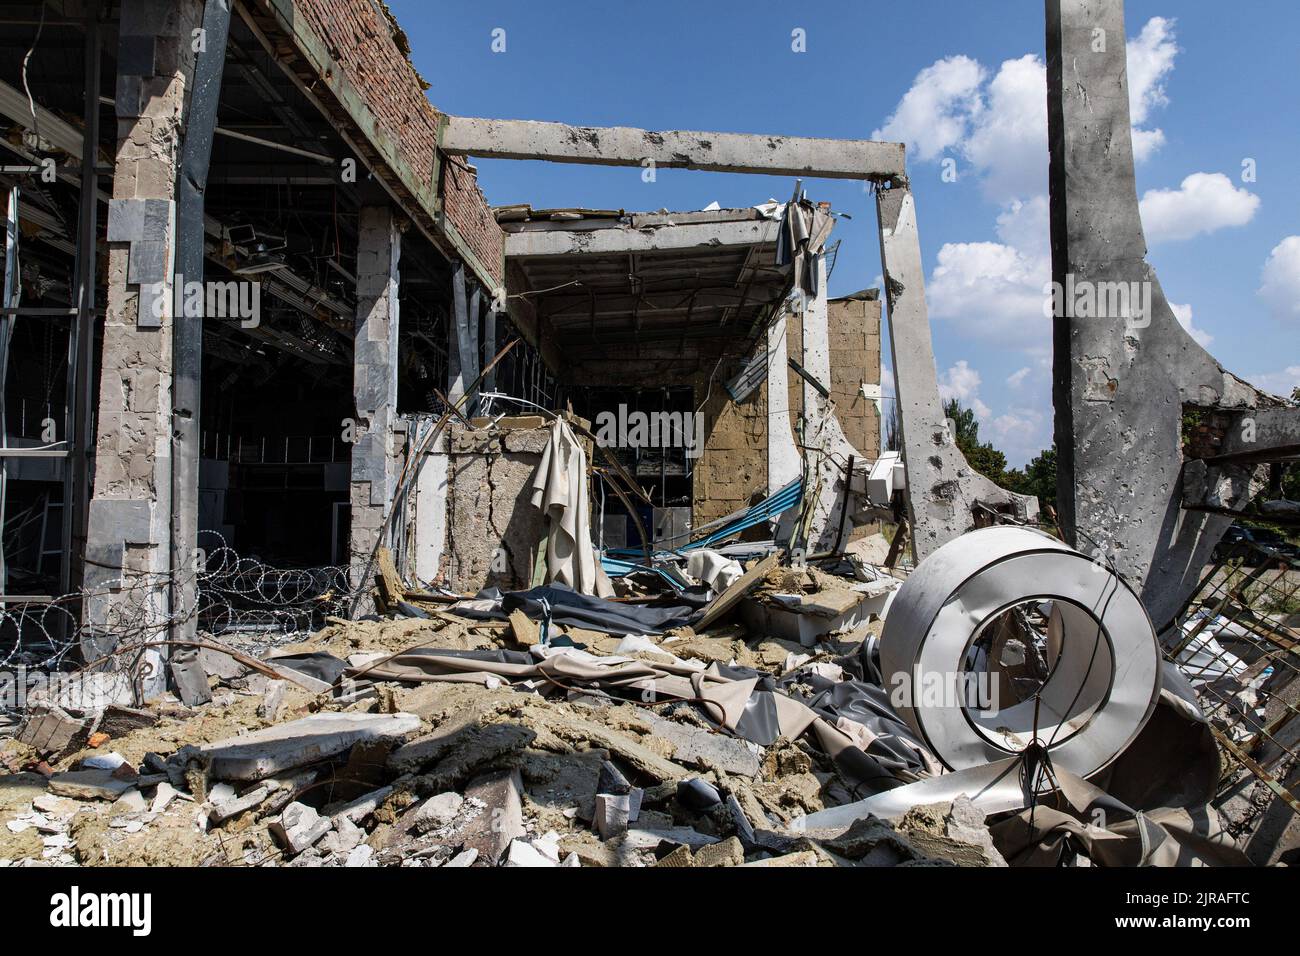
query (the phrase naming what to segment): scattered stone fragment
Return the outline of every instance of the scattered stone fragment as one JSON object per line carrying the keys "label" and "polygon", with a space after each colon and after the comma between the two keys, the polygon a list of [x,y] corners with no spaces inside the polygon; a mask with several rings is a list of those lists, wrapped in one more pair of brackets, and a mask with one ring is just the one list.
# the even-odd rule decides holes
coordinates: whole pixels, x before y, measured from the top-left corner
{"label": "scattered stone fragment", "polygon": [[273,837],[292,855],[297,855],[311,847],[333,828],[332,821],[319,815],[315,809],[301,803],[293,802],[288,805],[279,818],[271,823],[268,828]]}
{"label": "scattered stone fragment", "polygon": [[135,730],[155,726],[159,719],[158,715],[148,710],[134,708],[116,704],[111,704],[105,708],[98,729],[112,738],[120,738]]}
{"label": "scattered stone fragment", "polygon": [[689,846],[679,845],[655,863],[656,868],[689,868],[694,866],[694,860],[693,853]]}
{"label": "scattered stone fragment", "polygon": [[197,650],[197,656],[199,663],[206,675],[224,682],[241,678],[249,673],[249,668],[236,660],[228,654],[214,648],[204,647]]}
{"label": "scattered stone fragment", "polygon": [[48,785],[50,792],[56,795],[79,800],[115,800],[134,786],[131,782],[117,778],[110,771],[99,769],[88,769],[56,774],[49,779]]}
{"label": "scattered stone fragment", "polygon": [[349,855],[365,839],[365,832],[345,817],[340,816],[334,819],[335,829],[323,837],[317,846],[325,854]]}
{"label": "scattered stone fragment", "polygon": [[464,797],[453,791],[448,791],[429,798],[416,809],[413,827],[416,832],[421,833],[448,825],[455,819],[464,803]]}
{"label": "scattered stone fragment", "polygon": [[181,748],[185,759],[205,763],[211,776],[216,779],[255,781],[342,753],[361,741],[400,738],[419,729],[420,721],[416,715],[403,713],[392,714],[320,713],[241,736],[196,747]]}
{"label": "scattered stone fragment", "polygon": [[132,787],[119,796],[110,809],[113,814],[143,813],[147,809],[148,804],[144,795],[137,787]]}
{"label": "scattered stone fragment", "polygon": [[156,788],[154,798],[150,809],[152,813],[159,814],[164,812],[177,797],[178,791],[168,782],[164,781],[159,783]]}
{"label": "scattered stone fragment", "polygon": [[269,797],[271,790],[263,784],[243,796],[228,801],[214,805],[209,812],[209,822],[214,825],[219,825],[261,805]]}
{"label": "scattered stone fragment", "polygon": [[665,718],[647,710],[645,717],[655,736],[673,744],[673,760],[682,764],[721,771],[739,776],[754,777],[759,774],[761,767],[760,749],[755,745],[739,738],[725,736],[716,732]]}
{"label": "scattered stone fragment", "polygon": [[603,839],[609,839],[626,831],[631,823],[637,820],[640,813],[642,794],[641,789],[636,789],[632,793],[619,795],[604,793],[597,794],[594,807],[594,821],[597,830]]}
{"label": "scattered stone fragment", "polygon": [[287,690],[287,682],[282,680],[269,680],[267,684],[259,710],[259,716],[268,721],[274,722],[283,704]]}
{"label": "scattered stone fragment", "polygon": [[740,840],[733,836],[721,842],[704,846],[694,852],[694,866],[704,868],[715,867],[738,866],[744,864],[744,850]]}
{"label": "scattered stone fragment", "polygon": [[84,745],[93,731],[92,721],[74,717],[60,707],[50,704],[31,707],[28,717],[17,736],[18,740],[29,745],[43,754],[57,754],[75,750]]}
{"label": "scattered stone fragment", "polygon": [[176,693],[182,703],[188,707],[194,707],[210,702],[212,697],[207,674],[198,659],[197,652],[191,650],[174,653],[168,663],[168,667]]}
{"label": "scattered stone fragment", "polygon": [[967,796],[961,795],[950,804],[943,803],[914,807],[898,821],[897,827],[909,842],[929,858],[947,860],[960,866],[1007,867],[1006,861],[995,847],[985,822],[985,814],[977,808]]}
{"label": "scattered stone fragment", "polygon": [[92,755],[81,762],[81,769],[94,769],[112,772],[117,770],[126,764],[125,758],[114,752],[110,752],[102,754]]}
{"label": "scattered stone fragment", "polygon": [[663,843],[670,843],[688,846],[693,850],[709,844],[719,842],[718,837],[699,832],[689,827],[666,827],[653,829],[643,828],[631,828],[619,838],[626,849],[651,850]]}
{"label": "scattered stone fragment", "polygon": [[358,824],[377,810],[394,791],[394,787],[389,785],[364,795],[337,808],[326,808],[332,812],[328,814],[336,820],[346,819],[354,824]]}
{"label": "scattered stone fragment", "polygon": [[473,780],[464,792],[466,800],[478,800],[485,810],[468,821],[460,836],[463,847],[475,849],[479,855],[492,864],[497,863],[513,840],[524,835],[522,812],[522,782],[518,769],[491,773]]}
{"label": "scattered stone fragment", "polygon": [[373,849],[368,845],[362,844],[357,846],[348,853],[344,866],[350,868],[371,866],[374,853]]}

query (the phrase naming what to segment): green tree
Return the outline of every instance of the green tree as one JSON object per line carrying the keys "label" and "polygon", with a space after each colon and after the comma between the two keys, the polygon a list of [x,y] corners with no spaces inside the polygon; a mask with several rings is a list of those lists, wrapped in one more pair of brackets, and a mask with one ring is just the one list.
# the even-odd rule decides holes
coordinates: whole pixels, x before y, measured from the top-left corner
{"label": "green tree", "polygon": [[1055,506],[1057,487],[1057,450],[1054,446],[1041,452],[1030,461],[1023,470],[1016,469],[1007,474],[1008,482],[1004,487],[1016,492],[1037,497],[1041,507],[1048,506]]}
{"label": "green tree", "polygon": [[979,442],[979,425],[973,410],[962,406],[959,399],[954,397],[944,402],[944,416],[952,422],[955,442],[973,469],[1005,488],[1007,463],[1005,455],[990,444]]}

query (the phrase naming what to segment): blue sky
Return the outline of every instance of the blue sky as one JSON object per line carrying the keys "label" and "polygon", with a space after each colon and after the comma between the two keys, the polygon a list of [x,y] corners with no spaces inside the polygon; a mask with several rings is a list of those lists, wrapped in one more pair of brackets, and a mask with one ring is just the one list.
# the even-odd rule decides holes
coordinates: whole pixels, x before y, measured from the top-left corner
{"label": "blue sky", "polygon": [[[571,123],[901,140],[907,143],[909,171],[917,201],[938,368],[943,388],[978,409],[983,433],[1019,465],[1051,440],[1049,329],[1040,311],[1047,256],[1043,10],[1036,0],[990,0],[984,3],[770,2],[479,2],[471,5],[389,0],[439,109],[463,115],[550,120]],[[1137,175],[1150,253],[1166,293],[1183,320],[1227,368],[1266,388],[1287,394],[1300,380],[1300,89],[1294,81],[1300,7],[1294,0],[1256,0],[1230,10],[1208,0],[1129,0],[1126,27],[1139,163]],[[680,210],[708,205],[743,206],[790,195],[792,179],[660,169],[654,183],[643,183],[638,169],[478,160],[482,186],[492,204]],[[809,182],[809,193],[844,214],[832,237],[844,240],[830,286],[835,295],[877,283],[881,272],[873,201],[860,184],[823,180]],[[505,52],[491,50],[495,29],[505,30]],[[792,50],[795,29],[805,31],[806,52]],[[945,158],[955,164],[956,182],[943,179]],[[1254,160],[1254,181],[1242,180],[1246,159]]]}

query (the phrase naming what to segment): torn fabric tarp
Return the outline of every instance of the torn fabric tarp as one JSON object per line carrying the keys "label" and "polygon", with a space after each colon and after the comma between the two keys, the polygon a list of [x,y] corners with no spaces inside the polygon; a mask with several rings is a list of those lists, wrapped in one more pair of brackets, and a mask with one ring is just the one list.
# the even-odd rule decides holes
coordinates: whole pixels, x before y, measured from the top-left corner
{"label": "torn fabric tarp", "polygon": [[649,659],[620,656],[598,656],[570,648],[556,649],[534,645],[527,653],[500,651],[451,651],[417,647],[403,651],[383,661],[351,670],[351,676],[413,682],[446,681],[483,683],[544,681],[567,690],[600,690],[640,701],[648,691],[659,702],[694,701],[708,720],[751,742],[767,747],[780,738],[794,740],[811,730],[816,743],[826,751],[855,792],[876,792],[914,780],[933,757],[921,761],[907,749],[888,745],[888,735],[855,737],[837,728],[803,702],[775,689],[771,677],[746,668],[709,665],[672,658],[666,647],[662,658]]}
{"label": "torn fabric tarp", "polygon": [[557,418],[552,426],[549,440],[532,482],[531,503],[546,515],[548,522],[545,562],[547,582],[564,584],[581,593],[609,597],[615,593],[612,584],[597,560],[591,537],[586,453],[567,421]]}

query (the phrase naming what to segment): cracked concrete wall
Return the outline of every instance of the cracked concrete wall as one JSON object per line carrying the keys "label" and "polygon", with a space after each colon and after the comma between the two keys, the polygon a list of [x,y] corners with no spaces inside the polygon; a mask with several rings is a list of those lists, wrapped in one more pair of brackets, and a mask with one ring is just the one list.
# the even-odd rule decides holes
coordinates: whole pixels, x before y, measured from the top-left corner
{"label": "cracked concrete wall", "polygon": [[[1119,0],[1046,0],[1047,26],[1051,222],[1053,279],[1062,291],[1062,306],[1054,323],[1054,399],[1058,473],[1058,510],[1066,540],[1087,553],[1103,555],[1136,585],[1157,627],[1168,621],[1189,595],[1231,517],[1183,510],[1183,478],[1240,508],[1253,482],[1247,473],[1210,475],[1199,462],[1184,476],[1182,433],[1184,405],[1235,410],[1278,408],[1284,404],[1228,373],[1178,324],[1152,267],[1148,264],[1134,176],[1123,3]],[[1107,283],[1124,283],[1140,292],[1146,308],[1081,309],[1068,290],[1099,290]],[[1271,413],[1271,437],[1255,442],[1258,449],[1300,441],[1300,414],[1290,408]]]}
{"label": "cracked concrete wall", "polygon": [[406,429],[397,416],[397,390],[401,232],[392,208],[385,206],[363,206],[359,216],[356,329],[354,340],[354,396],[356,412],[356,440],[352,447],[350,492],[351,512],[350,549],[354,574],[365,566],[379,536],[386,513],[394,497],[400,462],[400,433]]}
{"label": "cracked concrete wall", "polygon": [[529,588],[539,547],[547,530],[543,513],[531,504],[531,485],[551,433],[541,418],[528,416],[515,419],[506,418],[492,428],[470,429],[459,423],[451,423],[448,442],[447,535],[444,575],[446,586],[461,593],[472,593],[493,585],[504,591]]}
{"label": "cracked concrete wall", "polygon": [[187,88],[194,69],[191,34],[201,23],[203,4],[197,0],[123,0],[120,22],[116,95],[118,141],[108,222],[108,277],[92,494],[88,522],[86,588],[98,593],[87,602],[86,620],[106,632],[104,646],[112,645],[119,613],[130,615],[137,626],[140,604],[155,624],[167,613],[170,525],[172,317],[165,297],[156,315],[152,283],[171,284],[175,232],[175,189]]}

